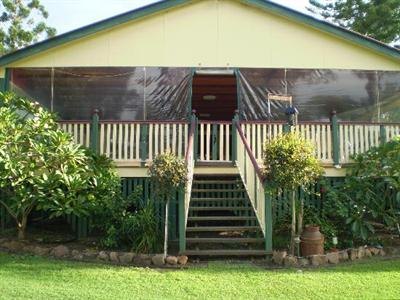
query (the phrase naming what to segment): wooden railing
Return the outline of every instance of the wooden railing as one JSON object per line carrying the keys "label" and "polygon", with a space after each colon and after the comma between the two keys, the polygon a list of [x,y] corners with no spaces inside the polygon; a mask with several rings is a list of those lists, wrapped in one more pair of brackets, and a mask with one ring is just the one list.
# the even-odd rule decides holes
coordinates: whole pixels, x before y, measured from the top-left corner
{"label": "wooden railing", "polygon": [[231,134],[232,128],[231,122],[220,121],[216,122],[208,121],[200,121],[199,126],[199,160],[204,161],[231,161],[231,153],[232,149],[231,140]]}
{"label": "wooden railing", "polygon": [[[158,154],[170,150],[183,159],[187,151],[189,134],[189,123],[182,121],[169,122],[165,121],[134,121],[130,122],[116,121],[101,121],[96,124],[89,121],[60,121],[60,127],[71,134],[78,143],[88,146],[92,143],[92,137],[97,136],[97,134],[92,134],[93,129],[98,128],[97,148],[100,153],[105,155],[120,163],[138,163],[151,160]],[[374,123],[336,122],[301,122],[290,130],[298,132],[300,136],[314,144],[316,157],[325,165],[338,165],[350,163],[352,155],[365,152],[372,147],[377,146],[400,135],[400,123]],[[196,128],[194,139],[196,143],[194,159],[199,161],[224,162],[232,162],[234,151],[232,129],[232,123],[224,121],[217,122],[209,121],[200,121]],[[272,140],[289,128],[282,122],[270,122],[246,121],[241,123],[241,129],[257,162],[262,164],[264,143]]]}
{"label": "wooden railing", "polygon": [[266,250],[270,251],[272,242],[271,238],[272,234],[272,213],[271,206],[266,197],[264,186],[264,178],[262,172],[254,155],[250,145],[242,129],[242,126],[237,123],[235,124],[238,135],[236,156],[237,156],[236,164],[253,208],[260,226],[266,239]]}
{"label": "wooden railing", "polygon": [[75,142],[85,146],[88,147],[90,146],[91,129],[91,125],[90,121],[59,121],[59,124],[60,128],[67,132],[71,134]]}
{"label": "wooden railing", "polygon": [[193,179],[194,175],[195,159],[195,149],[194,145],[195,141],[196,125],[196,117],[194,113],[193,114],[191,120],[189,137],[188,138],[188,144],[187,149],[185,155],[185,161],[187,169],[187,180],[184,192],[184,196],[183,203],[181,203],[180,216],[180,252],[184,252],[186,249],[186,229],[189,211],[192,189]]}
{"label": "wooden railing", "polygon": [[[337,148],[339,160],[340,164],[347,163],[351,163],[351,155],[362,153],[375,146],[379,146],[382,142],[390,140],[400,135],[400,124],[340,122],[337,125],[338,134],[337,139],[338,143]],[[297,125],[290,128],[292,132],[297,132],[303,138],[311,142],[315,147],[315,155],[323,164],[333,164],[335,149],[334,130],[331,122],[302,122]],[[263,144],[279,136],[284,130],[284,123],[256,122],[242,122],[241,127],[253,153],[257,161],[261,163],[263,158],[262,154]]]}

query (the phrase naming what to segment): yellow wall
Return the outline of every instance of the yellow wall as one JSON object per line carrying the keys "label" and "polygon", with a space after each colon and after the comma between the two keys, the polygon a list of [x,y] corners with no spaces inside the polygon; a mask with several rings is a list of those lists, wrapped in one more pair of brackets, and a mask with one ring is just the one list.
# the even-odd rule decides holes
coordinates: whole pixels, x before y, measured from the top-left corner
{"label": "yellow wall", "polygon": [[170,10],[138,21],[134,21],[74,42],[69,43],[10,65],[12,67],[113,66],[163,66],[190,67],[194,66],[213,67],[257,67],[272,68],[276,67],[301,68],[371,69],[376,70],[400,70],[400,63],[367,49],[319,31],[232,0],[204,0]]}

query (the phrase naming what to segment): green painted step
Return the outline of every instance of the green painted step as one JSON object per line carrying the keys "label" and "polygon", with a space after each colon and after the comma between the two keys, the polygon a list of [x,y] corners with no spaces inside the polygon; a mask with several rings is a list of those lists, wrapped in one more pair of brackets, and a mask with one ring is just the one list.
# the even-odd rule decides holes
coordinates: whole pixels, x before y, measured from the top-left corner
{"label": "green painted step", "polygon": [[209,188],[211,189],[192,189],[192,192],[196,193],[199,192],[217,192],[244,192],[247,190],[243,189],[213,189]]}
{"label": "green painted step", "polygon": [[266,250],[186,250],[183,254],[190,256],[258,256],[267,255],[271,253],[264,251]]}
{"label": "green painted step", "polygon": [[215,198],[216,197],[210,198],[201,198],[193,197],[192,196],[191,201],[195,202],[204,201],[236,201],[247,200],[247,199],[243,197],[235,198],[229,198],[225,197]]}
{"label": "green painted step", "polygon": [[242,221],[253,220],[257,220],[257,218],[253,216],[196,216],[194,217],[190,217],[189,216],[188,221]]}
{"label": "green painted step", "polygon": [[195,180],[194,179],[193,184],[242,184],[241,181],[237,180],[215,180],[209,179],[211,180]]}
{"label": "green painted step", "polygon": [[187,232],[211,232],[209,231],[217,232],[236,231],[259,231],[261,227],[257,226],[201,226],[197,227],[187,227]]}
{"label": "green painted step", "polygon": [[186,242],[189,243],[263,243],[265,240],[262,238],[186,238]]}
{"label": "green painted step", "polygon": [[219,207],[193,207],[193,206],[189,208],[189,210],[194,211],[244,211],[253,210],[252,207],[240,207],[236,206],[232,207],[223,206]]}

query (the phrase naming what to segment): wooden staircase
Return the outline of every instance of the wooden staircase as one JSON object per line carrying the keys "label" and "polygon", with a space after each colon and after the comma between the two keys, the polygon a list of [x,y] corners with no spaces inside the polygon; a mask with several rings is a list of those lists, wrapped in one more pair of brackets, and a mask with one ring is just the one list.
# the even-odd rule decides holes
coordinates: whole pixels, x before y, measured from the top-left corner
{"label": "wooden staircase", "polygon": [[221,175],[195,175],[193,182],[189,211],[186,230],[186,255],[206,257],[206,256],[221,257],[233,256],[246,257],[265,255],[263,234],[257,220],[243,184],[239,176]]}

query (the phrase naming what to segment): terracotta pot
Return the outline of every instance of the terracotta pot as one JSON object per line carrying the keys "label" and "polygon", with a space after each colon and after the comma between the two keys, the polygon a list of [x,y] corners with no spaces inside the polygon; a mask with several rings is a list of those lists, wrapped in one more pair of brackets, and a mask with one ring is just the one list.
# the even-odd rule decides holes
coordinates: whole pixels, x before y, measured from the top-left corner
{"label": "terracotta pot", "polygon": [[319,255],[324,254],[324,237],[322,233],[320,231],[320,227],[317,225],[309,225],[307,226],[306,226],[300,238],[301,238],[301,244],[300,242],[301,252],[302,256]]}

